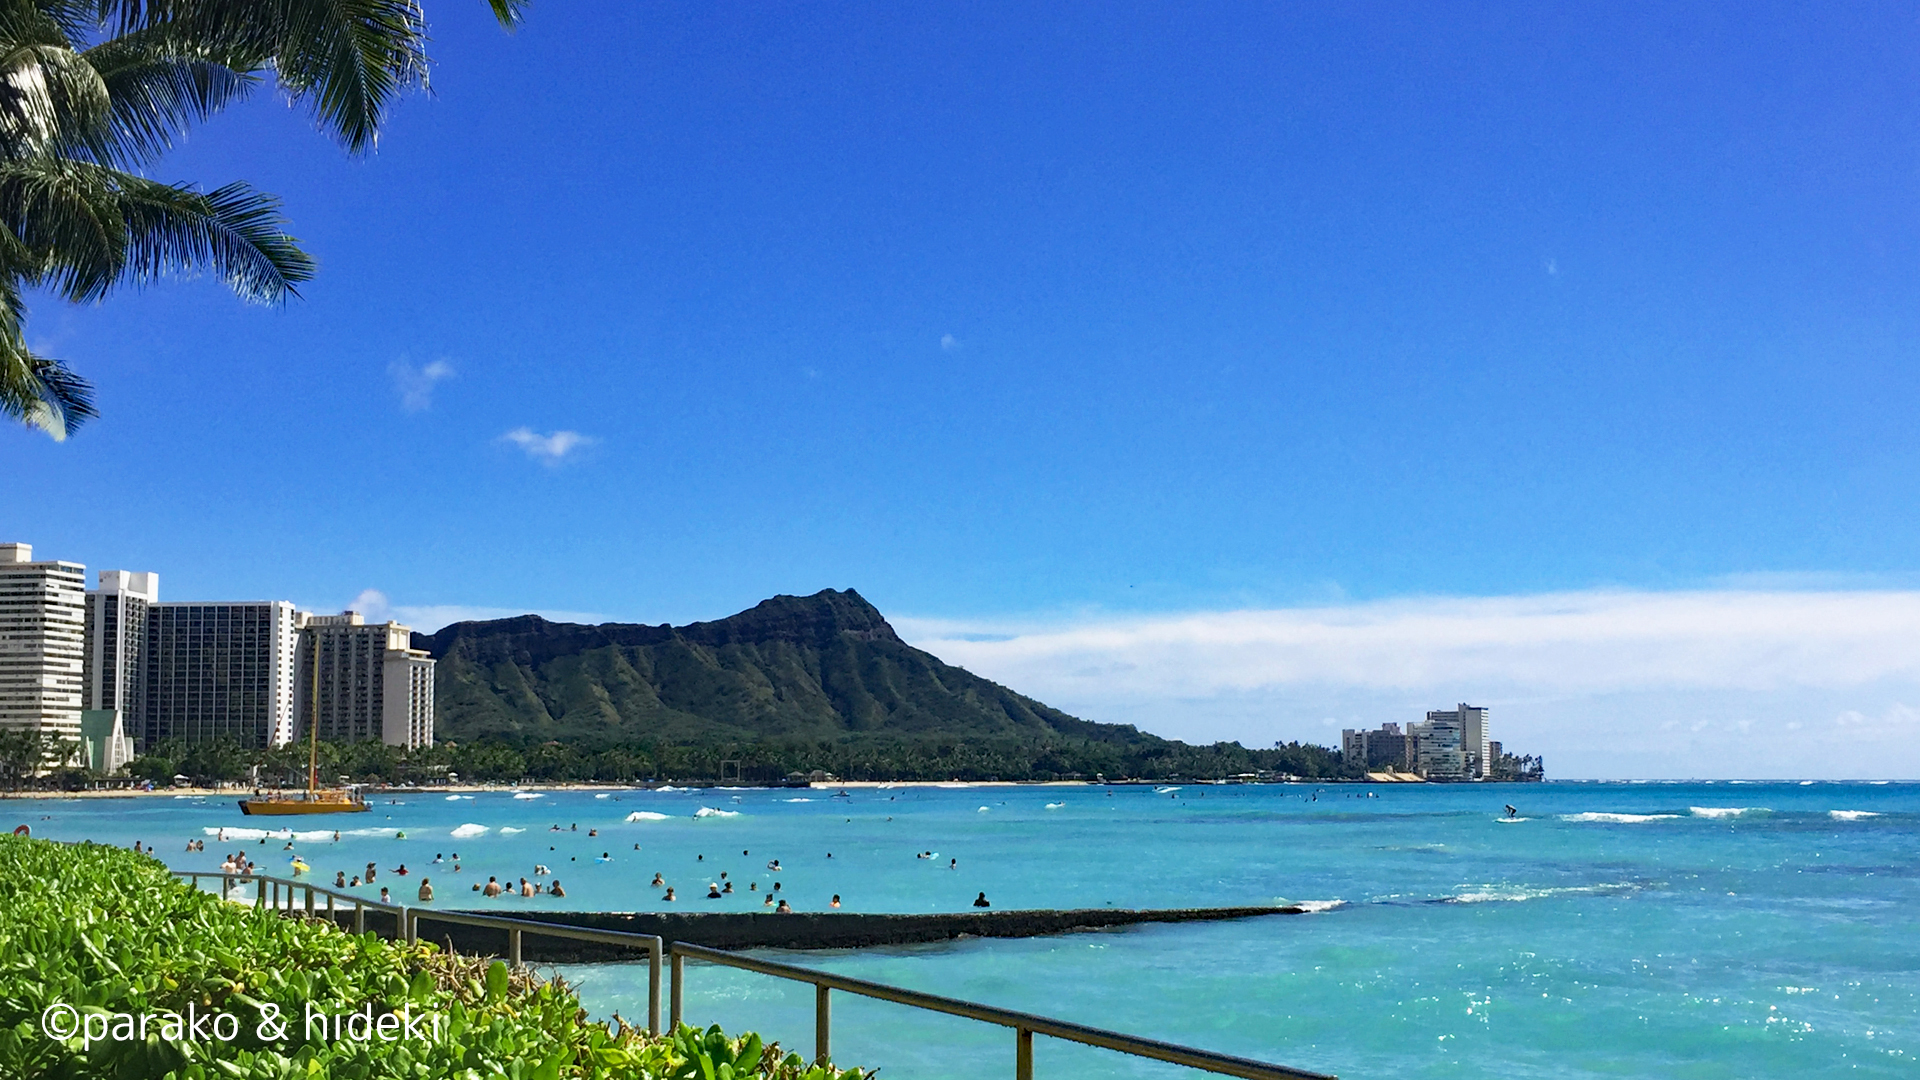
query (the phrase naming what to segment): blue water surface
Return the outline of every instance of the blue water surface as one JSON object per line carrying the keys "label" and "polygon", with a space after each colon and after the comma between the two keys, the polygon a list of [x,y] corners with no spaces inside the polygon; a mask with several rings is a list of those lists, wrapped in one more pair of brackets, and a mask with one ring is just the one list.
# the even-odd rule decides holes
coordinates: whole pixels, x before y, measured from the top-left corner
{"label": "blue water surface", "polygon": [[[457,799],[425,793],[383,798],[372,813],[295,822],[296,834],[266,836],[227,799],[16,800],[0,807],[42,836],[152,845],[178,869],[215,869],[223,851],[243,850],[272,872],[299,853],[325,881],[373,862],[398,899],[412,897],[421,873],[432,875],[441,905],[528,914],[539,909],[757,911],[774,883],[796,909],[901,912],[966,910],[980,891],[998,908],[1203,906],[1309,902],[1317,914],[848,952],[770,955],[847,974],[1351,1077],[1920,1077],[1920,784],[1714,782],[1427,786],[927,787],[671,792],[490,792]],[[1012,1071],[1012,1032],[837,995],[834,1057],[899,1077],[1003,1077]],[[758,975],[690,966],[687,1019],[761,1031],[805,1052],[811,1049],[813,992]],[[645,1016],[645,969],[631,964],[564,967],[595,1013]],[[1172,1076],[1186,1071],[1040,1039],[1036,1076]],[[514,883],[548,865],[569,895],[482,901],[469,887],[491,875]],[[724,871],[736,890],[722,901],[703,898]],[[656,872],[678,892],[673,904],[648,884]],[[185,853],[188,839],[206,839],[205,854]]]}

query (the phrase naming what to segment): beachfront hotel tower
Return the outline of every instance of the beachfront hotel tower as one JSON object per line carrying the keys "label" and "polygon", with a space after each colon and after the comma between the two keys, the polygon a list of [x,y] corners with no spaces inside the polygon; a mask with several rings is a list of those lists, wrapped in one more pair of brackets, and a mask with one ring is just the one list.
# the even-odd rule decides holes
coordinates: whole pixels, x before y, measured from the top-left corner
{"label": "beachfront hotel tower", "polygon": [[119,712],[124,719],[141,715],[145,671],[142,663],[147,641],[150,608],[159,601],[157,573],[104,570],[97,574],[97,587],[86,592],[85,709]]}
{"label": "beachfront hotel tower", "polygon": [[85,565],[66,561],[33,561],[31,545],[20,543],[0,543],[0,728],[43,732],[77,744],[80,738],[85,678]]}
{"label": "beachfront hotel tower", "polygon": [[293,740],[295,721],[295,671],[301,614],[289,601],[155,603],[149,607],[142,710],[136,728],[142,750],[150,750],[163,739],[179,739],[191,744],[224,736],[247,748],[278,746]]}
{"label": "beachfront hotel tower", "polygon": [[411,628],[395,622],[368,624],[357,611],[333,616],[303,615],[299,656],[299,688],[295,705],[302,737],[311,724],[321,739],[336,742],[355,742],[373,739],[410,749],[433,745],[434,662],[425,651],[411,648]]}

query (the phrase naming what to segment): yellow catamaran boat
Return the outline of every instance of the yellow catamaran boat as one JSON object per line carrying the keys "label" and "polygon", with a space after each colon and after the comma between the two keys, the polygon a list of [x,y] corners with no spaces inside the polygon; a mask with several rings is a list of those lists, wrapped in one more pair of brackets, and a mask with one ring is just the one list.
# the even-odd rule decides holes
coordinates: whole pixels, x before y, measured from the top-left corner
{"label": "yellow catamaran boat", "polygon": [[298,815],[369,811],[369,807],[359,793],[350,789],[319,789],[317,785],[317,760],[318,644],[316,640],[314,663],[314,702],[309,714],[310,752],[308,784],[304,792],[277,792],[262,794],[238,802],[243,815]]}

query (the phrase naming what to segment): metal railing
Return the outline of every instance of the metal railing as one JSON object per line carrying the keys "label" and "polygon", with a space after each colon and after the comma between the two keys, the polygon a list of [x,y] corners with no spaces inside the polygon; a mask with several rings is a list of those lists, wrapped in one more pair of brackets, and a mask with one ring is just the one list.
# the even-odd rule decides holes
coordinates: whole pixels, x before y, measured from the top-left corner
{"label": "metal railing", "polygon": [[[507,940],[506,961],[514,968],[522,967],[523,939],[528,934],[627,947],[648,953],[649,972],[648,1030],[653,1035],[661,1034],[660,1018],[661,978],[666,946],[659,936],[570,926],[525,919],[460,912],[452,912],[367,900],[308,882],[262,874],[246,875],[214,874],[174,871],[175,876],[188,878],[197,889],[200,877],[222,878],[222,897],[230,897],[233,882],[258,884],[255,906],[313,917],[323,910],[326,918],[337,923],[336,900],[352,904],[355,933],[365,933],[365,913],[369,908],[395,916],[395,935],[411,944],[419,940],[419,925],[421,921],[439,922],[505,931]],[[295,897],[304,891],[304,906],[296,906]],[[325,899],[324,910],[316,902],[317,896]]]}
{"label": "metal railing", "polygon": [[[1026,1013],[829,973],[820,970],[750,957],[681,941],[664,944],[659,936],[569,926],[527,919],[443,911],[368,900],[303,881],[272,876],[174,871],[197,886],[201,877],[222,879],[222,897],[230,896],[233,882],[258,884],[255,906],[290,913],[318,914],[317,897],[324,897],[326,918],[337,922],[335,900],[352,904],[355,932],[365,932],[365,912],[370,909],[394,915],[395,936],[414,944],[422,919],[506,931],[508,964],[522,967],[522,940],[528,934],[622,946],[647,952],[649,967],[648,1031],[660,1034],[660,996],[663,959],[670,972],[670,1026],[682,1024],[685,980],[684,960],[691,959],[812,985],[815,989],[815,1062],[831,1061],[831,994],[832,990],[1010,1028],[1015,1031],[1015,1080],[1033,1079],[1033,1038],[1036,1034],[1246,1080],[1337,1080],[1329,1075],[1195,1048]],[[305,903],[297,908],[295,898],[303,890]]]}
{"label": "metal railing", "polygon": [[683,960],[688,958],[809,984],[815,987],[815,1061],[830,1062],[831,991],[838,991],[1011,1028],[1016,1031],[1016,1080],[1033,1080],[1033,1036],[1037,1034],[1249,1080],[1334,1080],[1331,1076],[1025,1013],[828,973],[824,971],[744,956],[676,940],[671,946],[671,1023],[677,1027],[681,1020],[684,979]]}

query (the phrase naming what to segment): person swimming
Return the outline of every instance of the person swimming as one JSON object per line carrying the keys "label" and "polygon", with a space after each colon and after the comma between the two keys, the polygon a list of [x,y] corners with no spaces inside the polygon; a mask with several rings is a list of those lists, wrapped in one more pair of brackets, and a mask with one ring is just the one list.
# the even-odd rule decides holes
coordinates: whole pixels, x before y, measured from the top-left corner
{"label": "person swimming", "polygon": [[589,833],[589,837],[597,837],[598,833],[596,828],[590,828]]}
{"label": "person swimming", "polygon": [[793,911],[786,900],[783,899],[779,901],[775,911],[776,914],[788,914]]}
{"label": "person swimming", "polygon": [[386,887],[381,887],[379,901],[384,904],[390,904],[391,902],[389,891]]}
{"label": "person swimming", "polygon": [[490,876],[483,890],[483,895],[490,898],[502,896],[503,891],[502,887],[498,882],[496,877]]}
{"label": "person swimming", "polygon": [[560,882],[556,877],[549,886],[547,891],[554,897],[563,898],[567,895]]}
{"label": "person swimming", "polygon": [[335,888],[347,888],[347,882],[344,870],[336,874]]}
{"label": "person swimming", "polygon": [[661,887],[665,885],[663,876],[660,872],[656,872],[650,884],[653,887]]}
{"label": "person swimming", "polygon": [[840,894],[834,894],[830,902],[830,907],[837,909],[842,906]]}
{"label": "person swimming", "polygon": [[973,902],[973,906],[977,908],[989,908],[990,903],[982,890]]}
{"label": "person swimming", "polygon": [[769,892],[763,899],[763,907],[772,905],[775,903],[775,899]]}
{"label": "person swimming", "polygon": [[722,893],[728,895],[732,894],[734,890],[732,881],[725,881],[722,888]]}
{"label": "person swimming", "polygon": [[525,877],[520,878],[520,895],[523,897],[531,897],[536,895],[535,888]]}
{"label": "person swimming", "polygon": [[722,894],[717,883],[710,883],[707,899],[718,899],[722,897]]}
{"label": "person swimming", "polygon": [[662,899],[667,902],[672,902],[676,901],[675,889],[672,887],[668,887]]}

